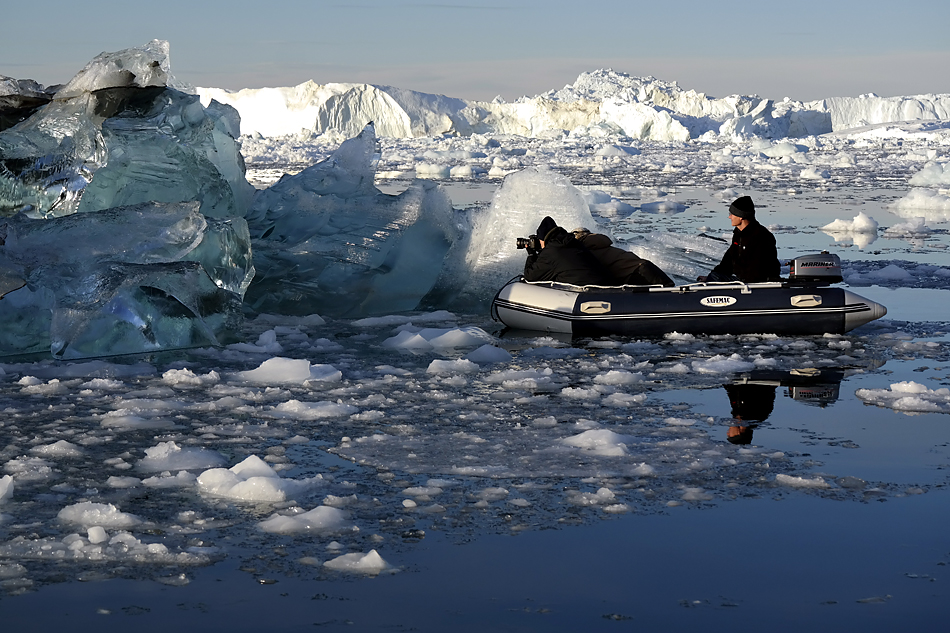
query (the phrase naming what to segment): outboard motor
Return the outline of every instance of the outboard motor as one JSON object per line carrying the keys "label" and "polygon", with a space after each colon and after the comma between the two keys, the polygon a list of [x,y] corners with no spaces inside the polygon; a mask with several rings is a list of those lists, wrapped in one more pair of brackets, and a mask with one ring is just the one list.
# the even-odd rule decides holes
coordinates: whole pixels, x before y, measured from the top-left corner
{"label": "outboard motor", "polygon": [[836,255],[824,251],[819,254],[805,255],[797,257],[790,261],[789,282],[794,285],[828,285],[843,281],[840,258]]}

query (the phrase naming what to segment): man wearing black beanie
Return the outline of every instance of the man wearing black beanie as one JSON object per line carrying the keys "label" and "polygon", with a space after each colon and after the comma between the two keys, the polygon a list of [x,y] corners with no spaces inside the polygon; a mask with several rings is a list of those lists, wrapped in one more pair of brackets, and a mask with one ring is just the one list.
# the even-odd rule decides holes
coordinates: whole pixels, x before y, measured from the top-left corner
{"label": "man wearing black beanie", "polygon": [[707,277],[700,277],[699,281],[724,281],[737,280],[750,283],[780,280],[780,264],[777,257],[776,240],[769,230],[758,222],[755,217],[755,206],[750,196],[743,196],[736,199],[729,207],[729,218],[734,229],[732,243],[720,262]]}

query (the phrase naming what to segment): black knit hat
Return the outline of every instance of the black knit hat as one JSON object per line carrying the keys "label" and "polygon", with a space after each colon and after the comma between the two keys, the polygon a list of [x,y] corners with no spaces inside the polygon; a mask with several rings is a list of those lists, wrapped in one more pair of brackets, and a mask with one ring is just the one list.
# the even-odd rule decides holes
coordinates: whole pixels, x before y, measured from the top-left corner
{"label": "black knit hat", "polygon": [[729,206],[729,214],[745,219],[755,219],[755,206],[750,196],[743,196],[738,198]]}
{"label": "black knit hat", "polygon": [[536,235],[541,240],[546,240],[547,235],[554,229],[557,228],[557,224],[550,216],[546,216],[541,222],[538,227]]}

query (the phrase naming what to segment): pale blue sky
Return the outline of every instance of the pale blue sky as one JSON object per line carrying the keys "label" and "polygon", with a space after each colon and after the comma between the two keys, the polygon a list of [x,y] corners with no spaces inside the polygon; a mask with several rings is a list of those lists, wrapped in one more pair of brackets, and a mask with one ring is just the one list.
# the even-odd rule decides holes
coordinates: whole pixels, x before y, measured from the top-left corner
{"label": "pale blue sky", "polygon": [[319,82],[368,82],[470,99],[515,98],[561,88],[585,71],[609,67],[635,76],[653,76],[717,97],[738,94],[806,100],[873,92],[884,96],[950,92],[950,3],[945,0],[908,0],[884,3],[873,0],[801,0],[797,2],[739,2],[732,0],[641,2],[634,0],[571,0],[406,1],[400,0],[314,1],[294,0],[213,2],[170,0],[155,3],[47,0],[11,3],[3,9],[4,36],[0,41],[0,74],[50,84],[66,82],[98,53],[143,45],[153,38],[170,41],[172,72],[181,80],[197,86],[230,88],[296,85],[310,79]]}

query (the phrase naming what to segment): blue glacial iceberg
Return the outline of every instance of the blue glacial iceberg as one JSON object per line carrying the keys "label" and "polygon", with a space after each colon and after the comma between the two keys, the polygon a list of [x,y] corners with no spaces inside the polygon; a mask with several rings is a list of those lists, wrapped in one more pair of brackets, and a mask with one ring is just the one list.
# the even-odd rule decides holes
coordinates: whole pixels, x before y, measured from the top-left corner
{"label": "blue glacial iceberg", "polygon": [[460,260],[465,241],[450,200],[441,188],[429,181],[416,180],[400,195],[383,194],[373,185],[377,154],[375,129],[371,122],[355,137],[344,142],[333,155],[293,176],[285,176],[268,189],[259,192],[246,216],[251,238],[257,275],[245,298],[253,311],[296,315],[361,316],[416,309],[430,292],[439,292],[447,272],[446,260]]}
{"label": "blue glacial iceberg", "polygon": [[177,88],[168,70],[168,44],[155,40],[144,47],[100,55],[28,117],[0,133],[0,278],[26,282],[22,288],[10,290],[0,302],[0,355],[45,352],[59,358],[78,358],[220,344],[230,341],[242,322],[242,298],[253,276],[249,236],[243,216],[253,198],[254,188],[246,182],[237,136],[240,121],[234,109],[216,103],[205,109],[196,96]]}

